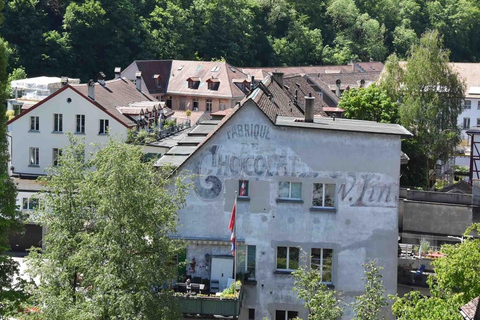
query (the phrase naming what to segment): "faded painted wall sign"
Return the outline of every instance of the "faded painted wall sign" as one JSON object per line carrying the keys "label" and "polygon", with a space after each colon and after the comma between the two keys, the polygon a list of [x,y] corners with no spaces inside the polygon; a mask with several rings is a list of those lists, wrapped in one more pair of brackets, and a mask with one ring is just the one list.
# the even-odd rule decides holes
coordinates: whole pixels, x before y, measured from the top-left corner
{"label": "faded painted wall sign", "polygon": [[235,125],[230,127],[227,131],[227,135],[228,139],[243,138],[243,137],[247,138],[262,139],[270,140],[270,129],[267,125],[251,124],[241,124]]}
{"label": "faded painted wall sign", "polygon": [[353,207],[384,207],[388,208],[397,207],[397,194],[398,184],[378,174],[368,173],[322,172],[312,171],[291,149],[287,148],[270,153],[244,152],[240,154],[225,152],[217,145],[213,145],[200,154],[194,169],[195,177],[194,181],[196,194],[203,199],[212,200],[222,195],[224,179],[249,178],[268,180],[272,177],[282,176],[287,177],[297,177],[313,179],[327,178],[342,181],[337,187],[337,200]]}

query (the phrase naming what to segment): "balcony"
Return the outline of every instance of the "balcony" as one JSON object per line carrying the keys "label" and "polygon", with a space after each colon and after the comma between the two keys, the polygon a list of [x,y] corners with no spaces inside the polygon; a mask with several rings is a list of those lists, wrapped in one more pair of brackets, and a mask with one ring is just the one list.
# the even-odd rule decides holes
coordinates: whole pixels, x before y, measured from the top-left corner
{"label": "balcony", "polygon": [[238,296],[234,298],[226,298],[215,295],[205,295],[201,294],[197,295],[185,295],[177,296],[181,311],[186,318],[204,318],[207,316],[215,316],[216,320],[219,316],[236,318],[239,316],[243,298],[243,285],[238,292]]}

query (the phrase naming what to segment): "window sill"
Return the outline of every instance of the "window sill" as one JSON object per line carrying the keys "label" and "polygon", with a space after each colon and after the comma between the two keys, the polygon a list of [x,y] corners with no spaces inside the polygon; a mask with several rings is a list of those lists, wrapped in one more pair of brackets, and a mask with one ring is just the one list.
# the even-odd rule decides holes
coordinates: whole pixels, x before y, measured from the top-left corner
{"label": "window sill", "polygon": [[290,275],[296,270],[276,270],[275,269],[274,274],[285,275]]}
{"label": "window sill", "polygon": [[30,164],[29,163],[28,167],[40,167],[40,165]]}
{"label": "window sill", "polygon": [[252,279],[253,280],[244,280],[243,283],[245,285],[255,286],[257,285],[257,281]]}
{"label": "window sill", "polygon": [[281,198],[277,198],[276,201],[278,203],[295,203],[302,204],[305,202],[301,199],[297,199]]}
{"label": "window sill", "polygon": [[63,134],[63,131],[52,131],[52,134]]}
{"label": "window sill", "polygon": [[108,133],[98,133],[99,136],[108,136]]}
{"label": "window sill", "polygon": [[313,212],[321,212],[336,213],[336,208],[326,207],[310,207],[310,211]]}
{"label": "window sill", "polygon": [[85,133],[83,132],[76,132],[73,134],[78,135],[85,135]]}
{"label": "window sill", "polygon": [[242,201],[246,202],[250,201],[250,197],[248,196],[237,196],[237,201]]}
{"label": "window sill", "polygon": [[27,132],[36,133],[40,133],[40,131],[38,130],[30,130]]}

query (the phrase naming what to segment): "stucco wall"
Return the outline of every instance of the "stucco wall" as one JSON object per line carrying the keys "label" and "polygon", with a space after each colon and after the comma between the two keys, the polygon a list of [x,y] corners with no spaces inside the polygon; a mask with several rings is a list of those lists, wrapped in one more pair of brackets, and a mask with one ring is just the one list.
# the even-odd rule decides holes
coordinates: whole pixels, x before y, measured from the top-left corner
{"label": "stucco wall", "polygon": [[[246,245],[256,245],[257,286],[247,286],[245,308],[255,308],[257,319],[269,318],[273,320],[275,310],[300,310],[299,315],[305,317],[305,310],[292,292],[293,280],[290,275],[276,273],[276,246],[300,246],[308,256],[311,248],[329,248],[334,250],[333,263],[333,283],[336,290],[342,291],[346,299],[361,293],[364,287],[362,280],[363,272],[362,264],[370,259],[377,259],[383,268],[384,282],[388,293],[396,293],[398,184],[400,163],[400,138],[394,136],[276,127],[253,105],[245,104],[190,160],[183,168],[199,176],[193,180],[196,189],[188,195],[186,207],[179,211],[180,224],[178,235],[186,237],[229,239],[228,223],[234,198],[233,190],[237,188],[239,179],[250,180],[250,201],[238,202],[237,219],[237,238],[245,240]],[[336,183],[336,211],[311,211],[313,182]],[[279,181],[302,182],[302,203],[289,203],[277,202]],[[351,313],[347,312],[344,319],[351,318]]]}
{"label": "stucco wall", "polygon": [[[86,158],[95,148],[89,144],[94,143],[105,143],[109,140],[109,135],[99,135],[99,119],[108,119],[110,134],[121,139],[126,139],[127,128],[116,120],[70,89],[66,89],[30,112],[19,118],[8,126],[12,137],[11,159],[14,169],[14,173],[33,174],[44,174],[47,167],[52,166],[53,162],[53,148],[64,148],[68,143],[68,138],[66,132],[70,132],[74,133],[76,130],[76,115],[81,114],[85,115],[85,134],[74,134],[77,138],[84,139],[86,146]],[[39,147],[39,166],[29,166],[29,157],[30,147]],[[63,114],[63,133],[53,133],[54,114]],[[30,131],[30,117],[39,116],[39,132],[34,132]],[[66,102],[69,97],[72,102]]]}

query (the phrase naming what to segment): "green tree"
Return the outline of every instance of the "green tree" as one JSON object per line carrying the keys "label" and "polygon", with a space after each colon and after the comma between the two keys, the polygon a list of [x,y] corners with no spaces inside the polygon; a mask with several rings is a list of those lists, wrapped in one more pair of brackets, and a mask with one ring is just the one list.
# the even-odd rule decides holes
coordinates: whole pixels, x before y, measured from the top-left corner
{"label": "green tree", "polygon": [[333,289],[329,289],[322,281],[321,272],[317,269],[308,269],[304,267],[301,267],[294,271],[293,274],[295,280],[294,285],[294,290],[298,292],[298,297],[305,301],[305,307],[309,310],[308,320],[335,320],[341,317],[343,313],[343,310],[337,297],[339,295]]}
{"label": "green tree", "polygon": [[10,85],[11,82],[16,80],[25,79],[27,76],[24,68],[22,67],[18,67],[20,68],[15,68],[8,76],[5,87],[5,98],[13,98],[14,94],[13,90]]}
{"label": "green tree", "polygon": [[[421,38],[419,43],[413,46],[403,72],[398,72],[399,67],[391,65],[387,70],[387,74],[382,81],[381,86],[398,98],[400,102],[400,107],[399,111],[401,124],[413,133],[418,143],[418,152],[425,159],[427,168],[433,169],[437,161],[446,161],[453,155],[454,149],[460,141],[460,131],[457,125],[457,119],[462,110],[462,102],[464,98],[465,84],[459,79],[458,75],[448,64],[449,51],[443,48],[441,35],[436,31],[427,31]],[[395,62],[394,57],[389,63]],[[426,177],[427,182],[430,177]]]}
{"label": "green tree", "polygon": [[380,319],[382,309],[388,305],[383,285],[382,276],[380,272],[383,268],[376,265],[376,261],[370,261],[370,262],[363,264],[365,271],[365,292],[363,295],[357,296],[353,308],[356,315],[353,320],[363,320]]}
{"label": "green tree", "polygon": [[140,148],[111,140],[89,160],[83,161],[84,145],[72,139],[71,144],[65,148],[59,159],[60,165],[49,169],[51,174],[45,178],[46,190],[40,197],[40,205],[34,216],[35,221],[48,228],[44,241],[46,249],[42,254],[33,251],[29,257],[31,275],[39,277],[40,285],[31,289],[30,305],[39,309],[43,319],[176,319],[178,315],[170,291],[163,288],[175,277],[176,266],[171,262],[174,256],[183,246],[168,236],[175,231],[177,222],[176,212],[184,203],[187,187],[181,177],[168,179],[169,172],[155,170],[151,164],[140,161],[143,155]]}
{"label": "green tree", "polygon": [[385,92],[376,85],[373,84],[366,88],[351,89],[344,92],[339,103],[339,107],[346,110],[344,114],[346,118],[355,119],[374,121],[388,123],[396,123],[398,119],[398,104],[390,99]]}
{"label": "green tree", "polygon": [[432,263],[435,273],[429,276],[428,283],[430,287],[431,297],[422,296],[419,292],[412,292],[403,297],[396,297],[392,310],[399,320],[432,320],[436,319],[457,320],[463,320],[457,309],[472,299],[480,295],[480,270],[478,266],[480,265],[480,239],[470,237],[474,234],[480,233],[480,224],[477,223],[468,228],[465,232],[463,236],[465,240],[460,243],[453,245],[443,245],[440,250],[446,256],[435,259]]}

